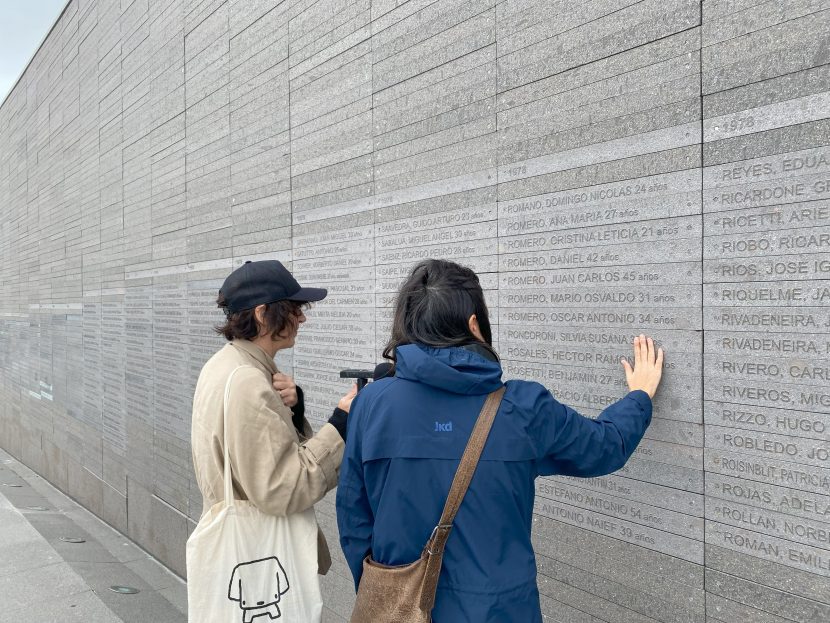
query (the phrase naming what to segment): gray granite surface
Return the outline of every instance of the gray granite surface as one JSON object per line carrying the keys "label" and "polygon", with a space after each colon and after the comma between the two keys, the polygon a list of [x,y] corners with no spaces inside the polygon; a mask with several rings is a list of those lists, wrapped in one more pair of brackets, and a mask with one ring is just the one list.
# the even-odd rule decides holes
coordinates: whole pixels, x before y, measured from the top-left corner
{"label": "gray granite surface", "polygon": [[[336,373],[344,367],[373,367],[388,337],[396,289],[414,262],[429,257],[451,258],[479,272],[506,375],[542,382],[561,400],[593,418],[626,392],[618,361],[641,330],[653,334],[669,353],[652,425],[630,462],[615,474],[592,479],[539,478],[533,526],[543,614],[558,623],[820,623],[830,617],[830,60],[828,0],[593,0],[133,0],[71,0],[0,110],[0,447],[182,575],[185,542],[203,510],[189,448],[191,395],[201,366],[223,342],[211,330],[221,319],[215,294],[226,274],[247,259],[281,259],[302,282],[329,288],[330,296],[312,308],[296,347],[276,361],[306,389],[308,416],[319,427],[347,386]],[[327,623],[348,620],[354,585],[339,553],[332,494],[318,505],[318,519],[333,546],[334,567],[323,583]],[[95,587],[119,561],[140,571],[145,560],[112,560],[104,543],[53,581],[57,594],[72,593],[76,576]],[[65,526],[58,515],[25,515],[47,537]],[[152,575],[144,582],[158,597],[182,604],[177,590]],[[76,605],[91,612],[111,604],[84,595]],[[21,505],[39,499],[10,487],[8,499]],[[56,616],[66,597],[59,597],[38,617]]]}

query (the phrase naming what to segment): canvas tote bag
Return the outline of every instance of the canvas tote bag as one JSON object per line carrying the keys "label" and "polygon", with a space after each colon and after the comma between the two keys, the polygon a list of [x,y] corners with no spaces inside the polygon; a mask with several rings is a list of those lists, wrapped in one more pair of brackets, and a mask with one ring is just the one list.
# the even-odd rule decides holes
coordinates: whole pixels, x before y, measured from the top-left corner
{"label": "canvas tote bag", "polygon": [[442,562],[443,552],[451,531],[454,519],[464,498],[475,471],[505,390],[503,386],[488,396],[476,423],[462,457],[450,489],[442,515],[417,561],[405,565],[389,566],[375,562],[369,554],[364,561],[363,571],[350,623],[430,623]]}
{"label": "canvas tote bag", "polygon": [[188,585],[189,623],[272,623],[320,623],[322,615],[322,600],[317,573],[317,524],[313,509],[283,517],[270,516],[261,512],[249,501],[233,500],[231,465],[227,440],[228,418],[234,416],[228,412],[231,379],[241,366],[231,373],[224,391],[224,499],[213,506],[201,519],[187,542],[186,555]]}

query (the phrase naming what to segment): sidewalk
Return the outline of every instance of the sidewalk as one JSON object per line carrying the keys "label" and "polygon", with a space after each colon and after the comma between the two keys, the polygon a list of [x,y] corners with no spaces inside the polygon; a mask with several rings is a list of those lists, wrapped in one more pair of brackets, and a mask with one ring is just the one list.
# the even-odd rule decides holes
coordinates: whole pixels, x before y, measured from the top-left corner
{"label": "sidewalk", "polygon": [[[186,619],[186,584],[129,540],[54,488],[39,476],[0,449],[0,623],[20,623],[26,621],[72,623],[184,623]],[[138,594],[117,594],[108,588],[114,585],[123,585],[140,589]],[[84,543],[62,542],[61,537],[84,538]]]}

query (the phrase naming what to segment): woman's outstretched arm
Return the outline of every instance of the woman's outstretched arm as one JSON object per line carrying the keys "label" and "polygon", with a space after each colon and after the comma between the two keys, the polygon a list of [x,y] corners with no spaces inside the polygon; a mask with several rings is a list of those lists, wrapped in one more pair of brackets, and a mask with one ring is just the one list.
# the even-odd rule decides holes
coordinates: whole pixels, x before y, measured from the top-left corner
{"label": "woman's outstretched arm", "polygon": [[552,395],[539,384],[532,408],[537,415],[536,424],[539,432],[534,436],[539,443],[538,475],[566,475],[588,477],[604,475],[620,469],[632,455],[652,419],[652,398],[660,383],[663,360],[662,348],[655,351],[653,341],[641,335],[634,339],[634,367],[627,360],[623,362],[630,391],[625,397],[608,407],[595,419],[584,417],[571,408],[556,401]]}

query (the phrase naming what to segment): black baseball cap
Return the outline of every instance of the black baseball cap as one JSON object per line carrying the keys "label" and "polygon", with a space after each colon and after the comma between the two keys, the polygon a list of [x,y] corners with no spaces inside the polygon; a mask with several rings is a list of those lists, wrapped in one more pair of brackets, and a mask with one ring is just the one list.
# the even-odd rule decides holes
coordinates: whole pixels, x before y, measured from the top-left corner
{"label": "black baseball cap", "polygon": [[284,300],[300,302],[316,302],[326,297],[328,290],[319,288],[303,288],[280,261],[273,260],[247,261],[228,276],[219,291],[224,297],[228,313],[232,313],[253,308],[261,304],[266,304]]}

